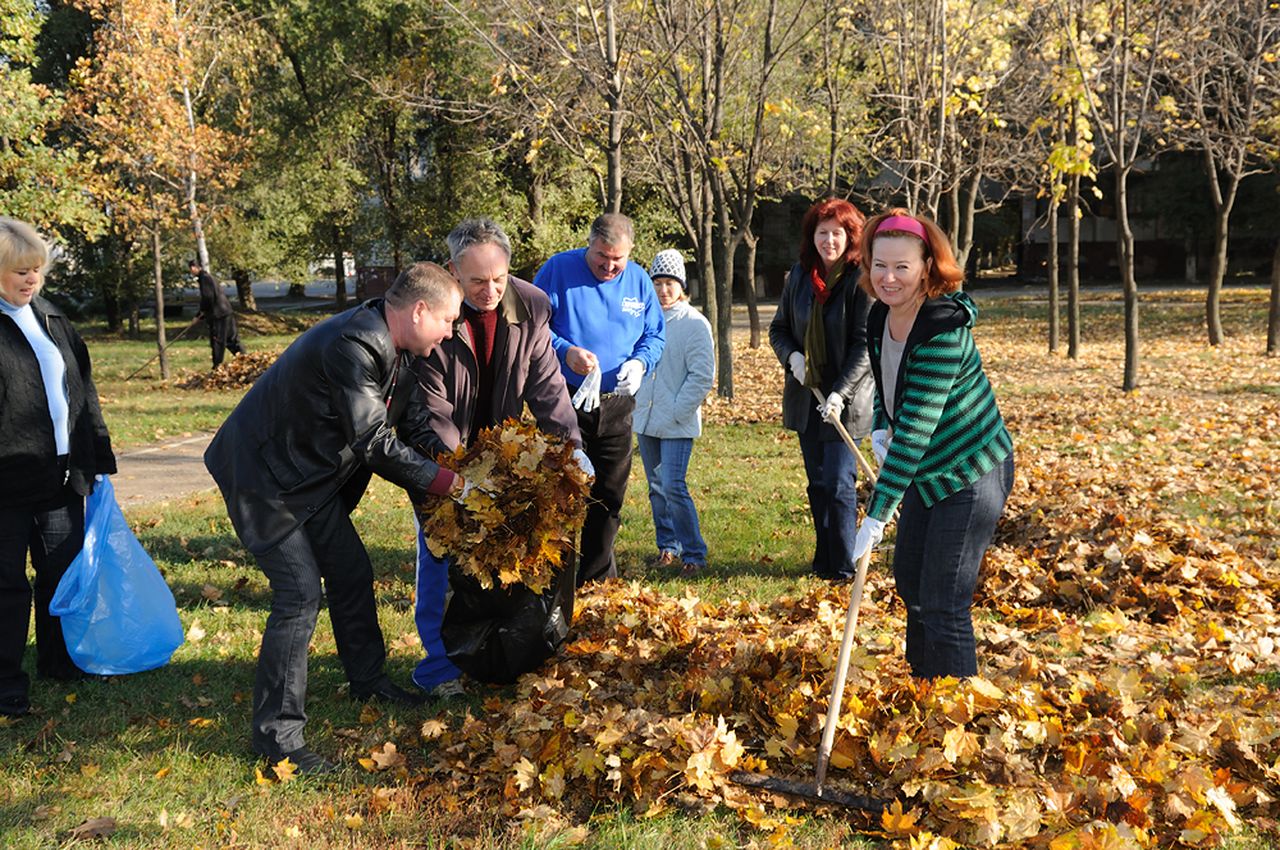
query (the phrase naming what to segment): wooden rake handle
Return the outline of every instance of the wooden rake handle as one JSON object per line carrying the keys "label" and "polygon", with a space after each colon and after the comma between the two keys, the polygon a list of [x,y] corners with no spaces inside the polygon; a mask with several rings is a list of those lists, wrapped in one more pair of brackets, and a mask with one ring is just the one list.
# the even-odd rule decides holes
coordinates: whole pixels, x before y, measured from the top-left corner
{"label": "wooden rake handle", "polygon": [[[833,426],[854,455],[860,473],[874,485],[877,479],[877,474],[863,455],[856,443],[839,418],[823,419]],[[817,388],[811,388],[813,394],[820,404],[825,404],[826,400]]]}
{"label": "wooden rake handle", "polygon": [[[845,689],[848,665],[851,653],[867,571],[872,554],[870,546],[857,563],[855,574],[826,717],[815,769],[815,789],[819,797],[822,793]],[[854,456],[860,472],[874,485],[878,477],[839,418],[825,420],[834,426]],[[818,389],[810,388],[820,404],[826,401]]]}
{"label": "wooden rake handle", "polygon": [[827,712],[815,770],[815,785],[817,794],[821,796],[845,689],[848,666],[867,572],[873,550],[869,549],[858,561],[852,589]]}

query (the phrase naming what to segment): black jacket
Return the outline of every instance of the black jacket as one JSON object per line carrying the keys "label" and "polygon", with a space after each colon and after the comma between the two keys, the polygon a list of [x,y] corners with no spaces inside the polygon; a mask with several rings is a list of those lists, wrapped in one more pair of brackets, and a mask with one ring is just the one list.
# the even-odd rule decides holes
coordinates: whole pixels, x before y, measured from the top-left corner
{"label": "black jacket", "polygon": [[200,297],[199,312],[206,321],[223,318],[232,315],[232,307],[222,288],[207,270],[201,269],[198,274],[198,282]]}
{"label": "black jacket", "polygon": [[246,548],[258,555],[271,549],[331,499],[341,497],[348,512],[357,505],[373,472],[404,488],[416,502],[424,498],[441,469],[423,456],[428,431],[426,414],[406,357],[394,349],[380,298],[334,316],[301,334],[255,383],[220,428],[204,455],[205,464],[222,491],[233,524]]}
{"label": "black jacket", "polygon": [[0,312],[0,507],[33,506],[57,499],[64,485],[82,497],[91,491],[95,474],[115,474],[116,463],[92,378],[88,351],[83,341],[62,311],[38,295],[31,302],[33,311],[61,352],[66,367],[65,386],[68,398],[69,456],[65,477],[57,462],[55,438],[38,360],[22,331],[10,317]]}
{"label": "black jacket", "polygon": [[[827,354],[827,368],[824,372],[821,389],[824,400],[832,392],[839,392],[846,401],[841,421],[855,439],[867,435],[871,430],[874,387],[867,346],[866,321],[872,300],[857,284],[861,270],[854,266],[847,269],[832,291],[823,315]],[[799,432],[806,430],[809,416],[817,416],[818,401],[811,390],[794,379],[788,364],[789,355],[796,351],[803,353],[805,330],[815,301],[808,273],[797,263],[790,272],[769,330],[770,342],[785,372],[783,395],[783,427]],[[841,439],[833,427],[823,422],[820,433],[821,439],[828,441]]]}

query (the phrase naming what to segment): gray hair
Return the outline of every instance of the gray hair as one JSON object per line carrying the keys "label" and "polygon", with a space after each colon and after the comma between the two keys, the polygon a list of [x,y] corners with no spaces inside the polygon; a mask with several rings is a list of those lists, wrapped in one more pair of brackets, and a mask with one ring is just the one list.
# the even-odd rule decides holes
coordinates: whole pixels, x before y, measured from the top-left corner
{"label": "gray hair", "polygon": [[47,243],[31,225],[23,221],[0,215],[0,272],[11,271],[19,269],[42,267],[48,262],[49,250]]}
{"label": "gray hair", "polygon": [[449,233],[446,239],[452,261],[457,262],[465,251],[475,245],[487,243],[497,245],[505,254],[509,263],[512,255],[511,243],[508,237],[499,225],[487,217],[479,217],[463,220]]}
{"label": "gray hair", "polygon": [[452,275],[440,265],[430,262],[418,262],[407,267],[400,274],[384,296],[386,303],[394,309],[405,309],[420,301],[424,302],[428,308],[434,311],[443,307],[451,296],[462,297],[461,287]]}
{"label": "gray hair", "polygon": [[624,242],[634,246],[635,237],[633,221],[628,217],[619,213],[606,213],[597,217],[591,225],[588,242],[589,244],[598,240],[608,246],[616,246]]}

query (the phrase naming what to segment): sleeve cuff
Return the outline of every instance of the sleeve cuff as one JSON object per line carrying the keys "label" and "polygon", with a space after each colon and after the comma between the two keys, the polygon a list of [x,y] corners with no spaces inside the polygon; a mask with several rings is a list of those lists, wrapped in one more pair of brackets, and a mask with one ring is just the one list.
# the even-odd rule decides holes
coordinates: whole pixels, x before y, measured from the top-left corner
{"label": "sleeve cuff", "polygon": [[440,496],[448,495],[452,490],[454,486],[454,482],[457,476],[454,472],[443,467],[441,467],[427,489],[430,494]]}

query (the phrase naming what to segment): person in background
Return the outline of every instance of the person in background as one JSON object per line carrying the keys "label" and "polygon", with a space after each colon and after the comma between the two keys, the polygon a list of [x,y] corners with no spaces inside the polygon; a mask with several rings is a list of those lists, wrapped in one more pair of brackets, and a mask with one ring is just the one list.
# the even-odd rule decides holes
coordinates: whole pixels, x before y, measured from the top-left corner
{"label": "person in background", "polygon": [[[783,426],[798,433],[808,485],[807,492],[816,533],[812,572],[830,581],[851,578],[857,567],[852,548],[857,521],[856,463],[852,452],[827,418],[838,417],[855,440],[867,435],[871,428],[873,383],[867,349],[866,320],[871,298],[859,286],[859,245],[864,217],[851,203],[830,197],[811,206],[802,219],[800,259],[789,274],[769,330],[770,343],[785,371],[783,395]],[[820,404],[813,390],[821,394]]]}
{"label": "person in background", "polygon": [[632,416],[636,392],[644,375],[655,367],[664,346],[664,321],[651,280],[643,267],[628,259],[634,243],[634,224],[625,215],[610,213],[599,216],[591,226],[587,247],[560,252],[545,261],[532,282],[546,293],[552,307],[551,340],[575,406],[584,449],[596,473],[581,537],[578,584],[617,575],[614,547],[632,461]]}
{"label": "person in background", "polygon": [[450,336],[462,301],[457,282],[445,269],[433,263],[417,263],[404,269],[385,295],[328,318],[300,335],[254,384],[220,428],[204,454],[205,465],[222,492],[234,529],[271,584],[272,599],[258,660],[253,699],[252,746],[271,763],[287,758],[304,774],[330,774],[338,766],[305,745],[307,658],[323,595],[327,602],[338,653],[355,699],[418,705],[425,697],[393,684],[385,672],[386,648],[377,617],[371,561],[350,517],[374,472],[406,490],[412,500],[420,503],[429,494],[466,498],[470,484],[425,456],[426,416],[409,364]]}
{"label": "person in background", "polygon": [[212,358],[212,368],[216,368],[223,362],[225,350],[230,350],[234,356],[243,353],[233,310],[222,288],[207,270],[202,268],[198,260],[193,258],[189,262],[189,268],[199,287],[200,301],[197,319],[203,318],[206,323],[210,339]]}
{"label": "person in background", "polygon": [[656,254],[648,271],[664,316],[666,343],[656,368],[643,380],[637,392],[633,424],[646,476],[660,566],[679,566],[682,576],[693,576],[706,566],[708,549],[701,533],[698,514],[686,481],[694,441],[701,433],[701,406],[714,384],[714,347],[709,321],[690,305],[685,290],[685,263],[678,249],[667,249]]}
{"label": "person in background", "polygon": [[[446,238],[451,257],[448,267],[463,289],[464,301],[452,335],[426,356],[414,359],[413,368],[427,408],[428,426],[425,448],[431,458],[472,442],[481,430],[521,416],[526,405],[541,429],[578,445],[575,456],[588,474],[595,474],[581,446],[579,427],[551,341],[550,305],[545,294],[531,284],[509,275],[511,244],[503,229],[488,218],[475,218],[462,221]],[[436,559],[427,548],[419,528],[415,618],[426,655],[415,668],[413,682],[436,698],[460,695],[459,669],[448,658],[440,635],[449,588],[447,559]]]}
{"label": "person in background", "polygon": [[49,604],[61,578],[83,547],[85,499],[100,476],[116,473],[116,462],[92,377],[88,349],[63,312],[39,295],[50,250],[42,237],[28,223],[0,216],[0,574],[0,716],[19,717],[30,712],[29,679],[22,666],[34,593],[26,574],[28,553],[34,573],[36,676],[71,681],[85,676],[68,655],[59,618],[49,615]]}
{"label": "person in background", "polygon": [[901,505],[894,557],[894,582],[907,610],[906,657],[915,677],[975,676],[977,664],[971,607],[981,562],[1012,487],[1014,474],[1013,447],[971,333],[977,311],[971,299],[958,289],[964,277],[945,236],[931,220],[895,208],[868,221],[862,240],[863,287],[877,298],[866,323],[876,389],[873,449],[881,461],[881,470],[855,543],[855,558],[879,542],[895,508]]}

